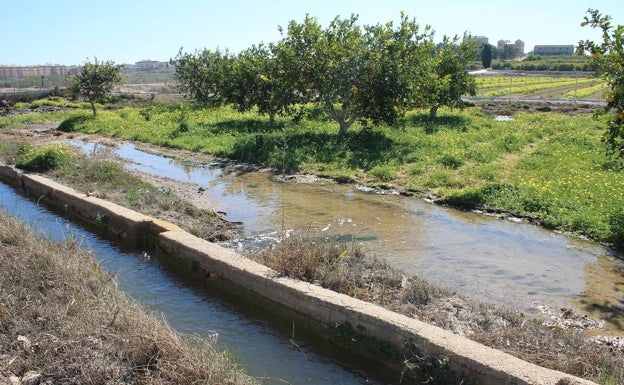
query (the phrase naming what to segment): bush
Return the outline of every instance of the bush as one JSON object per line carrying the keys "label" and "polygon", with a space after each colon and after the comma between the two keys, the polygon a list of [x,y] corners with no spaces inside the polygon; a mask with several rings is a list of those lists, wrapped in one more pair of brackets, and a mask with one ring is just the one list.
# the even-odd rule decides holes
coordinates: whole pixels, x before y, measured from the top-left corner
{"label": "bush", "polygon": [[448,168],[454,169],[458,168],[464,164],[465,160],[462,154],[456,151],[450,151],[442,154],[438,162]]}
{"label": "bush", "polygon": [[76,115],[68,118],[61,122],[57,128],[57,130],[61,131],[66,132],[76,131],[76,126],[80,125],[84,123],[89,120],[93,119],[93,115]]}
{"label": "bush", "polygon": [[23,157],[16,162],[16,167],[26,170],[37,171],[44,171],[54,169],[62,165],[69,163],[73,158],[73,154],[67,145],[56,143],[40,147],[33,147],[29,149]]}

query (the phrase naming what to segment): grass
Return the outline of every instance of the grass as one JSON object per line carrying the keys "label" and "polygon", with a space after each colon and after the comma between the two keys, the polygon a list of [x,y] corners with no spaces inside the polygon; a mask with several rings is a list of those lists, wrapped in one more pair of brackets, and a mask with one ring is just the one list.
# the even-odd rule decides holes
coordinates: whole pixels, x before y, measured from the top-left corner
{"label": "grass", "polygon": [[[612,170],[605,156],[601,140],[605,121],[591,116],[516,113],[511,121],[496,121],[475,107],[459,111],[442,110],[435,121],[429,121],[426,111],[412,111],[402,120],[400,128],[354,126],[343,140],[336,135],[337,127],[326,121],[304,119],[298,123],[283,119],[271,125],[267,119],[252,113],[241,114],[227,107],[210,110],[197,110],[186,104],[172,104],[104,111],[95,119],[89,118],[87,112],[76,112],[60,125],[66,129],[152,143],[161,146],[179,148],[306,173],[312,173],[345,181],[357,181],[367,184],[394,184],[410,191],[425,191],[440,202],[470,207],[495,207],[537,220],[550,228],[581,233],[597,241],[611,242],[622,237],[619,228],[612,226],[614,212],[624,205],[624,174]],[[261,147],[257,145],[259,135],[263,139]]]}
{"label": "grass", "polygon": [[4,269],[0,279],[0,383],[17,383],[30,372],[40,374],[38,383],[97,384],[110,383],[171,384],[191,383],[212,384],[251,384],[256,382],[244,374],[223,354],[198,337],[180,335],[159,320],[155,314],[148,314],[118,291],[114,280],[101,269],[89,251],[79,249],[76,241],[69,236],[66,242],[56,243],[36,237],[31,229],[0,211],[0,260]]}

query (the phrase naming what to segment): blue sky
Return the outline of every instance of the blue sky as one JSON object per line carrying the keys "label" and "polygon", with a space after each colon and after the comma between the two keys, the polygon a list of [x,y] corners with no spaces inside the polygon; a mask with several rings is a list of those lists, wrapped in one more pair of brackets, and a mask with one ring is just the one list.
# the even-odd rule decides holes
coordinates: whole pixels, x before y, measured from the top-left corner
{"label": "blue sky", "polygon": [[589,27],[581,28],[580,23],[588,8],[598,9],[603,13],[611,15],[615,24],[624,24],[624,7],[619,0],[504,0],[500,1],[462,0],[319,0],[315,1],[281,0],[135,0],[0,0],[0,65],[81,64],[87,59],[112,60],[119,64],[148,59],[166,61],[175,56],[182,46],[187,53],[198,49],[229,49],[236,52],[261,42],[275,42],[281,38],[277,26],[286,26],[290,20],[302,21],[307,13],[317,18],[323,26],[336,16],[359,15],[360,24],[374,24],[397,20],[401,10],[421,24],[433,26],[437,41],[444,35],[462,35],[466,30],[474,35],[486,35],[494,45],[498,39],[514,41],[518,39],[525,41],[527,52],[536,44],[575,44],[582,39],[600,40],[600,35]]}

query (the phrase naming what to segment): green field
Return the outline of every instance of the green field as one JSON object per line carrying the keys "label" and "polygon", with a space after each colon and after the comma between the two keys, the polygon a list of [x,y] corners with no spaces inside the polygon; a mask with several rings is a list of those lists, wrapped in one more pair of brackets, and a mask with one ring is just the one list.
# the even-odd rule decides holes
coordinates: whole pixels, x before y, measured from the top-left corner
{"label": "green field", "polygon": [[603,95],[606,90],[606,85],[604,81],[595,77],[586,75],[582,76],[549,76],[521,75],[517,74],[505,75],[491,75],[477,76],[477,97],[504,97],[536,99],[557,99],[600,100],[604,99]]}

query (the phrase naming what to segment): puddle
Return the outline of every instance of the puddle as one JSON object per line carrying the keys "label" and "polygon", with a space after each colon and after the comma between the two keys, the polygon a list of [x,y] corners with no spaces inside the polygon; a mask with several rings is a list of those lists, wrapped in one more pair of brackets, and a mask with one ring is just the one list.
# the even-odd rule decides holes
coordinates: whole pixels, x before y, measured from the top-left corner
{"label": "puddle", "polygon": [[494,115],[494,120],[497,121],[513,121],[513,117],[504,115],[496,115],[495,117]]}

